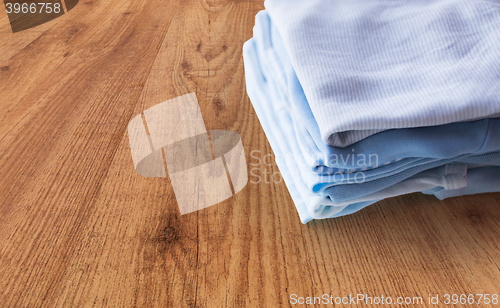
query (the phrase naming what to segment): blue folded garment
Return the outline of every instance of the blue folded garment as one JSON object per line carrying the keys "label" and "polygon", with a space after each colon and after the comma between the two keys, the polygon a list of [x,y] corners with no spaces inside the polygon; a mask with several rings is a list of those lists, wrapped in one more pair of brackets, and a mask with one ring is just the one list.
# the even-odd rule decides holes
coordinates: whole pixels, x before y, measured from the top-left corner
{"label": "blue folded garment", "polygon": [[346,146],[386,129],[431,126],[466,121],[497,116],[500,112],[500,22],[500,3],[495,0],[470,1],[464,0],[383,1],[379,0],[355,0],[343,1],[321,0],[265,0],[265,6],[283,41],[318,126],[321,140],[333,146]]}
{"label": "blue folded garment", "polygon": [[431,189],[422,192],[428,194],[433,194],[441,200],[452,197],[482,193],[497,192],[500,190],[500,167],[483,166],[478,168],[470,169],[467,175],[468,185],[454,190],[446,190],[438,188]]}
{"label": "blue folded garment", "polygon": [[[266,20],[265,12],[258,13],[254,38],[244,45],[244,56],[248,93],[276,156],[276,160],[303,222],[316,218],[336,217],[354,212],[381,199],[401,194],[424,190],[454,190],[462,188],[466,185],[464,167],[468,163],[499,164],[500,137],[498,133],[500,122],[496,120],[484,120],[467,123],[454,124],[425,128],[386,131],[366,139],[355,146],[360,149],[357,154],[370,152],[385,157],[393,156],[395,160],[386,165],[359,170],[363,173],[362,183],[349,184],[348,173],[331,174],[318,172],[319,160],[308,160],[308,156],[303,154],[313,149],[318,155],[317,142],[312,137],[304,138],[314,126],[315,120],[311,113],[307,113],[308,104],[305,99],[297,101],[297,97],[304,96],[299,92],[300,85],[297,81],[295,90],[288,92],[287,87],[294,78],[293,68],[283,69],[282,59],[272,55],[278,53],[273,52],[270,36],[262,35],[273,31],[262,31],[260,20]],[[346,156],[353,153],[341,148],[326,147],[330,153]],[[343,167],[332,169],[350,172],[357,170],[344,161]],[[443,175],[439,173],[439,167],[445,165],[449,173]],[[411,153],[418,153],[419,158],[412,157]],[[460,172],[450,172],[458,168]],[[437,180],[429,182],[429,177]]]}

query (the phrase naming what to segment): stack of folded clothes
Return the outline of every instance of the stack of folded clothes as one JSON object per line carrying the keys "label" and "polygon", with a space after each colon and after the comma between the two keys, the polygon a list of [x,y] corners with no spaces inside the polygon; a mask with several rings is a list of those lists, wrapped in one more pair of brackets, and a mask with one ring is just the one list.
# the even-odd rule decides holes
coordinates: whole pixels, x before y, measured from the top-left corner
{"label": "stack of folded clothes", "polygon": [[276,161],[303,223],[316,219],[336,217],[352,213],[385,198],[416,192],[432,194],[441,199],[462,195],[500,191],[500,3],[496,0],[429,0],[415,1],[393,0],[265,0],[265,10],[257,14],[253,38],[246,42],[243,48],[247,91],[276,157]]}

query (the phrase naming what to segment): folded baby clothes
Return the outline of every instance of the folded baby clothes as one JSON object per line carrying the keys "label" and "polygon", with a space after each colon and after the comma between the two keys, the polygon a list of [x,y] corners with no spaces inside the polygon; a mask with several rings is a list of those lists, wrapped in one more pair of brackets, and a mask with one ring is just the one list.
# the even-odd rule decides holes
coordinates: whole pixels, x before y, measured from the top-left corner
{"label": "folded baby clothes", "polygon": [[500,3],[495,0],[470,1],[466,0],[433,0],[411,1],[361,0],[340,1],[324,0],[265,0],[266,10],[280,34],[318,126],[321,138],[325,143],[335,146],[346,146],[386,129],[429,126],[487,118],[500,113],[500,55],[498,51],[500,47]]}
{"label": "folded baby clothes", "polygon": [[[318,174],[312,171],[301,158],[290,117],[280,100],[275,97],[268,86],[268,82],[260,72],[258,68],[254,42],[250,40],[244,47],[245,67],[248,93],[274,152],[279,169],[294,201],[302,221],[306,223],[312,219],[335,217],[352,213],[385,198],[401,194],[413,192],[418,188],[422,190],[430,190],[429,186],[416,187],[408,190],[409,184],[399,184],[403,188],[399,191],[397,184],[407,179],[415,182],[422,181],[433,176],[428,174],[414,174],[413,169],[408,173],[396,173],[394,182],[389,175],[389,180],[394,185],[384,185],[387,178],[379,177],[379,181],[368,181],[364,180],[357,183],[357,178],[346,178],[343,185],[339,185],[332,180],[324,191],[314,192],[314,186],[310,183],[325,184],[318,179]],[[466,184],[463,167],[456,167],[451,167],[459,164],[448,164],[454,160],[445,160],[420,169],[424,171],[445,165],[449,169],[445,175],[440,175],[439,171],[432,177],[440,179],[428,184],[435,188],[450,189],[457,189]],[[344,190],[350,191],[345,201],[341,198],[334,200],[324,192],[337,186],[342,197]],[[500,153],[493,153],[493,156],[487,158],[485,162],[497,162],[500,166]],[[451,175],[455,176],[455,182],[450,180],[446,181],[440,177]],[[452,168],[459,168],[454,172]],[[352,184],[345,183],[352,180]],[[447,185],[440,185],[447,182]]]}
{"label": "folded baby clothes", "polygon": [[[467,185],[466,176],[468,164],[482,163],[488,171],[491,165],[500,165],[499,120],[485,120],[428,127],[384,131],[344,149],[335,148],[318,141],[319,129],[304,93],[286,52],[266,13],[261,11],[257,16],[253,39],[244,45],[245,67],[248,93],[276,156],[276,160],[303,222],[316,218],[335,217],[352,213],[379,200],[397,195],[419,191],[438,194],[449,191],[459,191],[474,194],[474,190],[462,190]],[[351,156],[361,157],[371,154],[377,159],[372,162],[351,163]],[[361,174],[362,178],[355,178]]]}

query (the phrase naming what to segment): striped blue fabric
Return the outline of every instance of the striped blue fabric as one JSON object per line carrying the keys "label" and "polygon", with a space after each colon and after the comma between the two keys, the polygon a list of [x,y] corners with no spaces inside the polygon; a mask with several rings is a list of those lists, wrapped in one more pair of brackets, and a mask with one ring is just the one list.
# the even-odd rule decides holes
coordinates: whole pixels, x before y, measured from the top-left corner
{"label": "striped blue fabric", "polygon": [[323,142],[336,146],[346,146],[383,130],[399,128],[430,126],[490,117],[500,113],[500,3],[496,0],[471,1],[467,0],[422,0],[418,1],[356,0],[343,1],[325,0],[265,0],[266,10],[282,38],[319,128]]}

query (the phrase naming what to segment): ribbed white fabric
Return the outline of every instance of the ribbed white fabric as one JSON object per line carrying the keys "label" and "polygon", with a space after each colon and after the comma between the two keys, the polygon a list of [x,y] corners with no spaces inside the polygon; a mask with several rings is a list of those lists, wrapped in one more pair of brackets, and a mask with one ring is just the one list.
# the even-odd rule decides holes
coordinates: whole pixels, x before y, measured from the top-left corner
{"label": "ribbed white fabric", "polygon": [[431,126],[497,116],[500,112],[500,13],[500,2],[495,0],[421,0],[417,1],[357,0],[342,1],[328,0],[265,0],[266,10],[280,33],[318,125],[323,141],[333,146],[346,146],[386,129]]}

